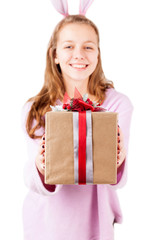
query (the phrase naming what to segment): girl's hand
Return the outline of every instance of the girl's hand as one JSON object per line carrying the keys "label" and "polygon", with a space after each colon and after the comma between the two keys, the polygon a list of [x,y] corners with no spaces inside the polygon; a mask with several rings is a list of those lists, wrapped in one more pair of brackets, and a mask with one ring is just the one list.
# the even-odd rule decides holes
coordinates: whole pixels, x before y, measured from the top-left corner
{"label": "girl's hand", "polygon": [[39,147],[38,154],[35,161],[36,165],[36,166],[41,174],[44,176],[45,172],[45,133],[42,137],[42,139],[41,139]]}
{"label": "girl's hand", "polygon": [[117,169],[121,166],[125,159],[126,155],[126,151],[124,146],[123,135],[121,130],[119,126],[118,127],[118,135],[117,139],[118,143],[117,148]]}

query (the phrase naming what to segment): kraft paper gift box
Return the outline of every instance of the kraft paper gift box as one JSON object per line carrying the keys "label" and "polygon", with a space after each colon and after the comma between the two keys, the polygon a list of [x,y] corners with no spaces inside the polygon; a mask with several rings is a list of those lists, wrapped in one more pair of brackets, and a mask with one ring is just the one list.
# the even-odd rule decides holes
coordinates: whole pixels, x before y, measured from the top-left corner
{"label": "kraft paper gift box", "polygon": [[[84,137],[82,132],[83,128],[78,127],[78,112],[55,112],[51,111],[46,113],[45,126],[45,176],[45,183],[49,184],[115,184],[117,181],[117,113],[109,112],[92,112],[86,110],[86,116],[90,113],[90,118],[91,129],[87,130],[90,124],[86,123],[86,139],[83,139]],[[80,143],[78,138],[82,138]],[[74,122],[77,117],[77,123]],[[82,150],[82,156],[79,155]],[[84,157],[84,150],[86,155]],[[79,159],[79,158],[81,158],[81,163]]]}

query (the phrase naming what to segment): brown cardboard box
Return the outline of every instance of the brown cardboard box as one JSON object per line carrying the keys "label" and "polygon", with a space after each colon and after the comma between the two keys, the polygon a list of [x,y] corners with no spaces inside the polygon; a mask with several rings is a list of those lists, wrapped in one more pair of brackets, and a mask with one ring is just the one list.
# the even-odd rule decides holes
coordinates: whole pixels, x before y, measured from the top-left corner
{"label": "brown cardboard box", "polygon": [[[46,158],[45,161],[45,184],[75,184],[74,177],[74,157],[73,134],[73,112],[52,112],[46,112],[45,142],[46,140],[45,153]],[[93,160],[93,184],[115,184],[117,181],[117,113],[109,112],[92,112],[92,138]]]}

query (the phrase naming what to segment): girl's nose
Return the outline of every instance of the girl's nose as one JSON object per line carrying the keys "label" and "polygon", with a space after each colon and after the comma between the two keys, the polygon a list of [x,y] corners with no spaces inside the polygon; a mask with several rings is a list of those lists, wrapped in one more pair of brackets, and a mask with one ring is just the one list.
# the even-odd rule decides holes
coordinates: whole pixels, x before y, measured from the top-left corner
{"label": "girl's nose", "polygon": [[75,48],[73,54],[73,58],[76,59],[84,59],[84,54],[81,48]]}

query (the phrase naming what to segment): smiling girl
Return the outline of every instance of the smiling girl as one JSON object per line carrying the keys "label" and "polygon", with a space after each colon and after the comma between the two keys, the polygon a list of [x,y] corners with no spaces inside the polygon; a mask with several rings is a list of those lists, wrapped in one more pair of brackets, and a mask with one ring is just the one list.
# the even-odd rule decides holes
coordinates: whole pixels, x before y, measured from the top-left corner
{"label": "smiling girl", "polygon": [[[69,15],[62,20],[56,27],[51,37],[48,48],[47,53],[45,76],[44,84],[41,90],[36,96],[29,99],[24,108],[23,115],[23,123],[28,145],[29,153],[29,159],[25,166],[24,176],[26,185],[30,190],[25,200],[23,212],[24,226],[24,239],[29,240],[113,240],[114,236],[113,227],[115,222],[119,223],[123,220],[118,200],[116,193],[116,189],[123,186],[126,180],[127,151],[129,136],[130,121],[133,107],[129,99],[125,95],[118,92],[114,89],[112,82],[107,81],[102,70],[98,30],[94,23],[82,15]],[[45,135],[44,131],[45,123],[45,113],[51,110],[50,105],[62,104],[63,99],[65,92],[72,98],[74,95],[75,86],[82,95],[88,92],[88,97],[92,100],[99,102],[101,106],[109,111],[118,113],[118,123],[120,127],[118,128],[117,171],[117,184],[113,185],[106,184],[96,185],[48,185],[44,183],[45,165]]]}

